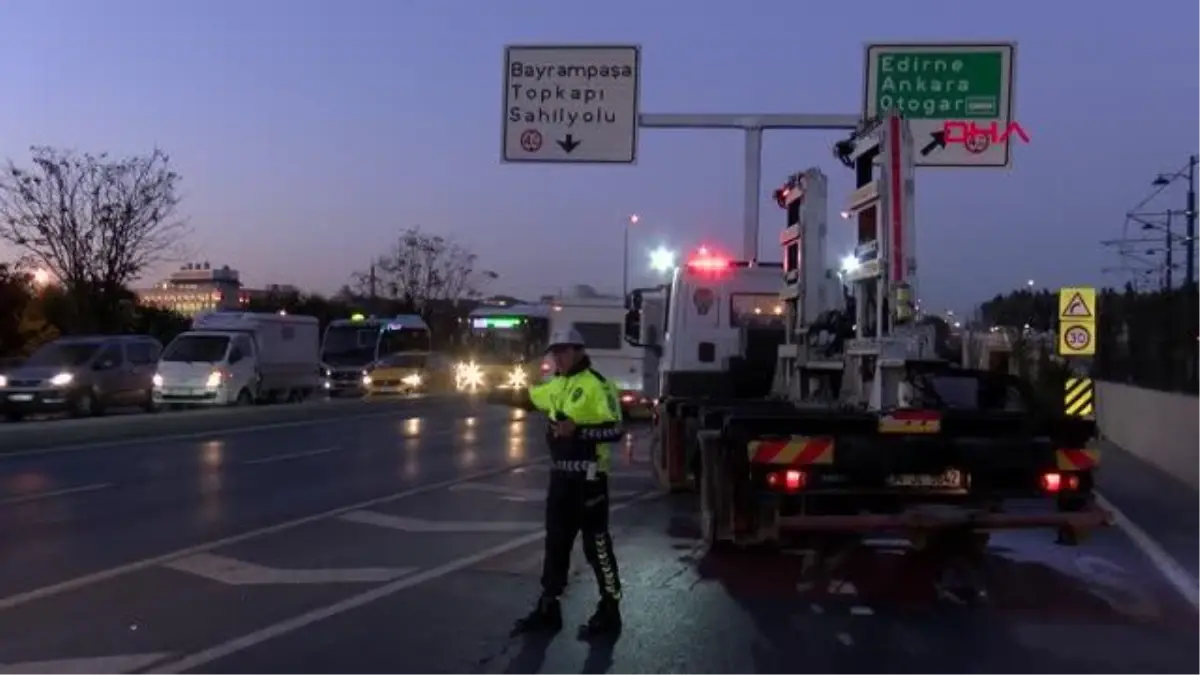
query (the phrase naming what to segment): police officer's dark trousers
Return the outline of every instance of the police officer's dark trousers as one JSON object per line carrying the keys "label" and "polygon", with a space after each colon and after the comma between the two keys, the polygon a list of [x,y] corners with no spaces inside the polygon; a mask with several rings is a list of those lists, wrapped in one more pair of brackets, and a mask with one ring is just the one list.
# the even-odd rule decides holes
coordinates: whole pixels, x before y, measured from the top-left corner
{"label": "police officer's dark trousers", "polygon": [[549,598],[559,598],[567,586],[572,549],[577,534],[582,536],[585,555],[595,574],[602,601],[616,602],[620,599],[621,589],[618,569],[608,525],[610,507],[607,478],[602,472],[590,476],[586,473],[555,470],[551,475],[546,507],[546,533],[542,580],[543,596]]}

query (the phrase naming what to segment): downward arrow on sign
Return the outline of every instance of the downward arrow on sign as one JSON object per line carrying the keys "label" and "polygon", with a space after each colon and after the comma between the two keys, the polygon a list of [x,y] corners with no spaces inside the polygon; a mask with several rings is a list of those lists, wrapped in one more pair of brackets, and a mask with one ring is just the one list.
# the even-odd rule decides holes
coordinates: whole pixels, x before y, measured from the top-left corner
{"label": "downward arrow on sign", "polygon": [[581,141],[577,141],[574,139],[572,134],[567,134],[563,140],[556,141],[557,143],[568,155],[581,144]]}

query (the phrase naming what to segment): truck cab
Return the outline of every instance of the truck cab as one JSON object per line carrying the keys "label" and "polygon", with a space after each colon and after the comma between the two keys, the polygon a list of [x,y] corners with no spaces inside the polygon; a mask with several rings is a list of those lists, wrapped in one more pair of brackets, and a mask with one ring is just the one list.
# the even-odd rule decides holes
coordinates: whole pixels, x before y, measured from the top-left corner
{"label": "truck cab", "polygon": [[658,389],[662,397],[713,395],[727,393],[731,359],[750,358],[761,352],[764,362],[774,363],[777,345],[782,342],[785,325],[784,305],[779,297],[781,266],[777,263],[751,263],[732,260],[703,247],[686,264],[675,271],[664,307],[666,319],[659,360]]}

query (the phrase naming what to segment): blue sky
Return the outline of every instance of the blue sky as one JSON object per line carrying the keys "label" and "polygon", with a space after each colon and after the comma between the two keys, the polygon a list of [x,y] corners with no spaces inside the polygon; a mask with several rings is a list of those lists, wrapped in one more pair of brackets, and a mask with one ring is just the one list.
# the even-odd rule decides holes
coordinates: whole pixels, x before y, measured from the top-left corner
{"label": "blue sky", "polygon": [[[916,192],[922,298],[961,309],[1032,278],[1047,285],[1102,283],[1100,269],[1117,261],[1098,241],[1121,235],[1124,212],[1145,194],[1155,173],[1179,167],[1198,146],[1197,4],[1170,0],[1129,3],[923,1],[795,2],[468,0],[204,0],[7,0],[0,23],[0,77],[9,104],[0,109],[0,155],[24,159],[32,143],[125,154],[163,147],[184,175],[185,209],[200,258],[237,267],[250,284],[285,283],[332,291],[407,225],[451,235],[471,247],[500,275],[492,290],[532,295],[583,282],[614,290],[620,287],[622,222],[633,211],[642,217],[631,244],[634,281],[650,281],[645,251],[662,242],[682,249],[706,243],[737,251],[741,237],[741,136],[735,132],[645,131],[637,166],[598,167],[501,165],[499,158],[503,45],[508,43],[633,42],[643,45],[642,112],[858,112],[864,42],[998,39],[1018,42],[1016,108],[1033,143],[1016,148],[1013,171],[923,169]],[[766,136],[761,245],[771,259],[783,217],[766,197],[790,173],[816,164],[831,176],[831,212],[850,189],[851,176],[829,154],[836,133],[778,132]],[[831,258],[849,248],[850,232],[831,222]],[[1182,193],[1169,193],[1162,207],[1182,208]]]}

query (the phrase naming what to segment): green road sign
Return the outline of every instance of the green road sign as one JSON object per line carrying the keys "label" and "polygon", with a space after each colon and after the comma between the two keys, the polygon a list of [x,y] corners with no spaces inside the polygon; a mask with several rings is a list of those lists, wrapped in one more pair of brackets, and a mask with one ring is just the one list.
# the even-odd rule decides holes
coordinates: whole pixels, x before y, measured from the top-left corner
{"label": "green road sign", "polygon": [[[864,84],[864,117],[869,118],[890,109],[898,110],[909,120],[915,142],[919,144],[931,133],[942,131],[946,121],[976,122],[983,126],[994,120],[1002,131],[1012,122],[1015,45],[1011,43],[905,43],[901,44],[867,44]],[[963,166],[1007,166],[1009,162],[1008,142],[976,154],[952,146],[944,151],[916,157],[918,165]]]}

